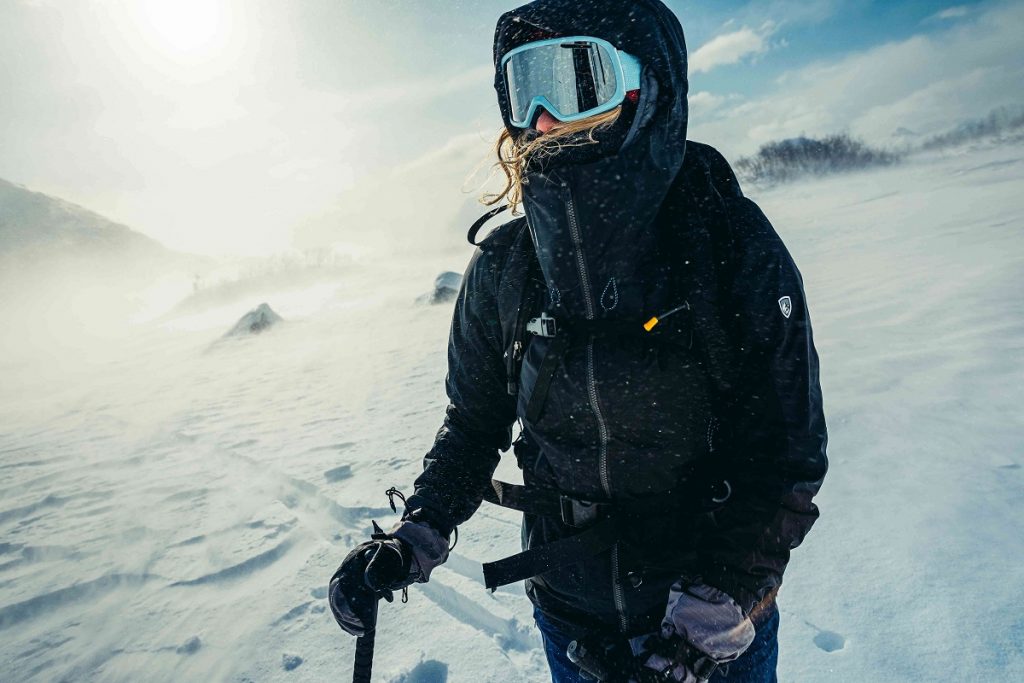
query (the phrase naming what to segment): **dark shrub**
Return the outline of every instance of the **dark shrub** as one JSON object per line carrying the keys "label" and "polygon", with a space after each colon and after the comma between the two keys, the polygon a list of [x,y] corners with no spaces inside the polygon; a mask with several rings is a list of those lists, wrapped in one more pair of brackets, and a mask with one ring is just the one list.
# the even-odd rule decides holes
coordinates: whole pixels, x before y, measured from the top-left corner
{"label": "dark shrub", "polygon": [[818,139],[799,137],[763,145],[754,156],[741,158],[734,164],[738,173],[745,180],[763,183],[785,182],[806,175],[822,175],[855,170],[876,166],[890,165],[899,161],[900,156],[893,152],[873,148],[845,133]]}
{"label": "dark shrub", "polygon": [[920,149],[928,151],[953,147],[976,141],[988,139],[994,141],[1007,137],[1015,137],[1024,134],[1024,108],[1018,107],[1002,107],[992,110],[986,117],[966,122],[945,133],[928,138],[920,145]]}

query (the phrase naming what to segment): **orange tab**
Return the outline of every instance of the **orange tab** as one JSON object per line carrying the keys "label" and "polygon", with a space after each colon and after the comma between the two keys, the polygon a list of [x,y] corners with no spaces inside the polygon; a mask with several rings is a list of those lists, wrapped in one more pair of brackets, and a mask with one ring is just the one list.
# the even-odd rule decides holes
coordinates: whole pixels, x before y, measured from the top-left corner
{"label": "orange tab", "polygon": [[649,332],[658,324],[659,320],[655,315],[643,325],[644,329]]}

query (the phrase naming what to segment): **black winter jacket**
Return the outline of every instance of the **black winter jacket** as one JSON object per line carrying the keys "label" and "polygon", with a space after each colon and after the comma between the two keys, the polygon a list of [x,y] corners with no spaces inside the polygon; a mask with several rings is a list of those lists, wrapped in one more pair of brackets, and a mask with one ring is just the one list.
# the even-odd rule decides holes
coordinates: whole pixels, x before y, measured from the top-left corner
{"label": "black winter jacket", "polygon": [[[523,423],[515,451],[527,486],[554,489],[584,499],[619,503],[656,498],[678,500],[697,471],[712,469],[730,481],[734,494],[713,513],[687,512],[667,501],[662,512],[631,524],[611,550],[529,579],[526,592],[544,612],[569,624],[605,626],[631,635],[657,630],[671,583],[681,576],[698,577],[730,594],[747,611],[777,588],[790,555],[819,515],[812,499],[826,474],[826,436],[815,351],[801,277],[786,248],[758,207],[743,196],[728,164],[713,148],[685,140],[685,51],[678,23],[655,1],[625,3],[633,17],[586,28],[573,16],[573,30],[629,45],[630,36],[611,33],[626,25],[639,32],[630,51],[641,56],[661,86],[647,88],[636,114],[642,125],[618,154],[601,161],[535,173],[527,190],[525,216],[493,232],[470,261],[453,315],[446,386],[451,404],[408,503],[445,528],[467,520],[479,506],[501,452],[510,448],[514,421]],[[517,396],[508,394],[505,357],[509,327],[523,283],[508,276],[516,259],[538,259],[547,291],[543,306],[571,328],[574,320],[636,323],[685,303],[692,337],[665,341],[634,335],[577,335],[558,363],[538,419],[523,419],[550,340],[538,337],[526,347]],[[535,547],[579,532],[555,517],[524,516],[523,547]],[[566,0],[547,0],[526,7],[543,14],[524,23],[554,27],[572,8]],[[496,60],[509,46],[499,20]],[[631,182],[621,179],[624,163]]]}

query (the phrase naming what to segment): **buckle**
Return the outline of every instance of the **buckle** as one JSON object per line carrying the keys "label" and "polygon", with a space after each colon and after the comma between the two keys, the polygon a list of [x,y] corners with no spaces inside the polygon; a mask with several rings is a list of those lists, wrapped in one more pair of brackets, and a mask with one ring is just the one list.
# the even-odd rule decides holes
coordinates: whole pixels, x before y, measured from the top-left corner
{"label": "buckle", "polygon": [[727,479],[723,479],[719,482],[714,482],[712,485],[711,502],[717,505],[721,505],[728,501],[732,494],[732,488],[730,483]]}
{"label": "buckle", "polygon": [[589,525],[597,521],[603,513],[606,506],[595,502],[576,499],[562,494],[559,499],[560,503],[561,519],[566,525],[578,528]]}
{"label": "buckle", "polygon": [[557,332],[557,327],[556,318],[549,316],[546,312],[542,312],[540,317],[531,319],[526,326],[526,331],[531,334],[538,336],[550,338],[556,336]]}

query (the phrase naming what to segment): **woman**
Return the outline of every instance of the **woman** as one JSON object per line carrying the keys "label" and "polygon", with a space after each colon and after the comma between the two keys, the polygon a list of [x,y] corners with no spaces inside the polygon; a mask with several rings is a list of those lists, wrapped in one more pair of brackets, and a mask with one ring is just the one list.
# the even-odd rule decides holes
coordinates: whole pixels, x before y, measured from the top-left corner
{"label": "woman", "polygon": [[[781,241],[756,205],[742,196],[728,163],[711,147],[686,141],[686,51],[677,17],[657,0],[593,2],[539,0],[502,15],[495,32],[495,86],[505,126],[497,153],[509,184],[492,202],[522,203],[526,214],[489,234],[468,267],[450,331],[447,389],[451,404],[400,525],[353,550],[331,581],[331,610],[344,629],[357,635],[371,628],[371,606],[380,595],[429,578],[430,571],[447,558],[450,532],[486,500],[524,511],[524,553],[484,566],[489,588],[525,578],[555,682],[582,680],[581,668],[606,680],[775,681],[778,615],[774,600],[791,549],[799,544],[819,513],[811,501],[828,469],[817,360],[799,272]],[[517,488],[490,480],[501,451],[509,449],[516,419],[522,428],[513,446],[526,484]]]}

